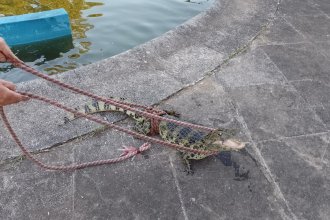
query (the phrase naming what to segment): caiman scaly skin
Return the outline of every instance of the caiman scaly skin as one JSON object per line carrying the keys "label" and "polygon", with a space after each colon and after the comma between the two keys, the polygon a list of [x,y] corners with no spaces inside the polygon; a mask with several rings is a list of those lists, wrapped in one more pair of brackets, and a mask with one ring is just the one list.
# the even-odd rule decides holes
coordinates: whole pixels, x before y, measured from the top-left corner
{"label": "caiman scaly skin", "polygon": [[[230,151],[236,151],[245,147],[246,144],[230,138],[234,136],[234,131],[227,129],[219,129],[209,132],[202,132],[188,127],[184,127],[171,122],[164,121],[160,121],[159,126],[159,134],[162,139],[168,142],[177,144],[194,149],[203,150]],[[99,101],[94,101],[76,109],[78,111],[87,114],[110,111],[118,111],[124,113],[135,120],[135,130],[146,135],[151,131],[151,120],[142,116],[138,115],[134,112],[127,110]],[[189,160],[201,160],[209,155],[187,152],[182,152],[182,156],[188,167],[188,171],[190,171],[190,165]],[[70,114],[66,119],[66,121],[70,121],[76,118],[75,115]],[[125,100],[122,98],[113,98],[116,100]],[[172,117],[168,115],[163,115],[163,117]]]}

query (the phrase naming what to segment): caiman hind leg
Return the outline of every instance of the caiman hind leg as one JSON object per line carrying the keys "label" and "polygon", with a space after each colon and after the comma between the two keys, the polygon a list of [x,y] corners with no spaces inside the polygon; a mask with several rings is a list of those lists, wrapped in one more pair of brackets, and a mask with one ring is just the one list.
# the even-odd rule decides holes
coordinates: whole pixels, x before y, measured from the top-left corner
{"label": "caiman hind leg", "polygon": [[187,175],[193,175],[194,171],[193,172],[192,161],[189,161],[191,160],[187,158],[189,158],[191,153],[186,153],[180,152],[182,160],[184,167],[185,167],[184,172],[186,172]]}

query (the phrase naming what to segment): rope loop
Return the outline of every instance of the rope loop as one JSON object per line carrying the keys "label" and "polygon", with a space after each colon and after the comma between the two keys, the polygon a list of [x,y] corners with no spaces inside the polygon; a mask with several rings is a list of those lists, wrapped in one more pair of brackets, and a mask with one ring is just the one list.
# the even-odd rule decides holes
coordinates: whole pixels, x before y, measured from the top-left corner
{"label": "rope loop", "polygon": [[[119,126],[102,119],[76,111],[75,109],[69,108],[55,101],[36,95],[25,92],[17,92],[21,94],[37,100],[42,101],[67,111],[76,115],[107,126],[141,139],[148,141],[137,149],[130,148],[124,149],[124,153],[119,158],[89,162],[75,165],[63,166],[57,166],[47,165],[36,159],[22,144],[9,122],[2,106],[0,106],[0,114],[7,129],[16,143],[27,157],[41,167],[51,170],[74,170],[88,167],[120,162],[144,151],[150,148],[149,142],[152,142],[176,149],[176,150],[195,153],[207,155],[214,155],[219,153],[219,151],[211,150],[199,150],[168,142],[141,134]],[[161,116],[167,113],[155,108],[137,104],[130,103],[125,101],[106,98],[98,96],[70,85],[48,76],[36,70],[19,60],[12,60],[7,58],[13,65],[34,75],[67,89],[82,95],[111,104],[124,109],[132,111],[146,117],[146,118],[150,119],[151,125],[151,130],[150,134],[153,135],[158,134],[160,121],[164,121],[171,122],[178,125],[192,128],[207,131],[214,131],[215,129],[176,120],[164,117]],[[144,109],[142,111],[138,108]]]}
{"label": "rope loop", "polygon": [[[154,136],[159,134],[159,126],[160,120],[156,118],[150,118],[150,122],[151,126],[150,133],[149,131],[148,135]],[[150,107],[146,109],[147,112],[153,114],[157,115],[159,116],[164,115],[167,113],[163,111],[155,108]]]}
{"label": "rope loop", "polygon": [[102,165],[109,164],[117,163],[123,161],[147,150],[151,147],[149,143],[145,143],[137,149],[133,150],[129,150],[125,155],[121,155],[120,157],[112,159],[101,160],[70,165],[65,165],[57,166],[45,164],[33,156],[22,143],[15,132],[11,126],[2,106],[0,106],[0,114],[7,129],[13,138],[14,140],[20,148],[24,155],[39,166],[46,169],[51,170],[71,171],[84,168]]}

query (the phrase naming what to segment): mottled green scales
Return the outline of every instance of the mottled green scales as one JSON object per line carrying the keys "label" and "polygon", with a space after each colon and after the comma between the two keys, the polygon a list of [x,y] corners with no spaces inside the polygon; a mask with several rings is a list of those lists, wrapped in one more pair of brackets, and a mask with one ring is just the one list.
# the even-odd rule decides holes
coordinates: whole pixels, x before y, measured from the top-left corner
{"label": "mottled green scales", "polygon": [[[180,126],[174,123],[165,121],[160,121],[159,126],[159,134],[162,139],[168,142],[177,144],[194,149],[203,150],[227,151],[238,150],[243,148],[245,144],[232,139],[233,134],[230,130],[224,129],[218,129],[214,131],[206,133],[187,127]],[[94,101],[91,103],[86,104],[81,108],[77,108],[77,112],[78,111],[82,113],[89,114],[100,112],[111,111],[117,111],[125,113],[136,121],[135,125],[135,129],[139,132],[145,134],[149,134],[151,127],[151,123],[150,119],[144,117],[139,115],[134,112],[120,108],[116,106],[99,101]],[[199,160],[204,158],[209,155],[187,152],[182,152],[182,156],[188,166],[188,170],[190,170],[190,165],[189,160]],[[68,121],[72,120],[76,118],[74,115],[71,115],[65,119]],[[167,115],[163,115],[163,117],[172,117]],[[121,98],[116,100],[125,100]]]}

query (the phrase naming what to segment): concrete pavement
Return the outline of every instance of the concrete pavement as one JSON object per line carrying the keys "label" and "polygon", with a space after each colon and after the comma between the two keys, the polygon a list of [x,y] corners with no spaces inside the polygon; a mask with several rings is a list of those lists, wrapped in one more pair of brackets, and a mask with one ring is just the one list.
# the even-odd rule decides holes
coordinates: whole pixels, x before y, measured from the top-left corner
{"label": "concrete pavement", "polygon": [[[4,128],[0,128],[1,153],[0,180],[0,219],[259,219],[328,219],[330,215],[329,153],[330,141],[330,85],[330,8],[327,0],[231,0],[217,0],[210,9],[158,38],[111,58],[54,77],[101,95],[125,97],[135,102],[173,109],[180,113],[183,120],[214,127],[222,127],[238,129],[241,140],[249,142],[246,151],[213,157],[194,163],[195,175],[187,175],[176,151],[155,144],[146,154],[121,163],[70,172],[55,172],[42,170],[31,162],[20,157],[21,153]],[[142,142],[124,134],[111,130],[97,130],[100,126],[82,119],[68,124],[62,123],[66,112],[32,101],[5,108],[13,126],[26,146],[45,162],[55,164],[72,163],[116,157],[122,145],[138,145]],[[72,107],[83,103],[88,99],[63,90],[40,79],[18,85],[20,90],[46,95]],[[131,126],[131,122],[116,114],[104,114],[108,119],[124,126]]]}

